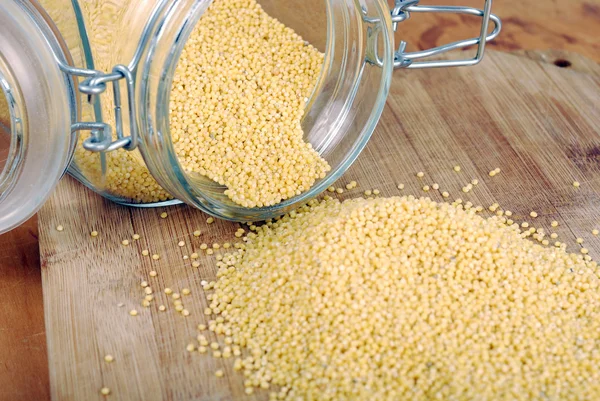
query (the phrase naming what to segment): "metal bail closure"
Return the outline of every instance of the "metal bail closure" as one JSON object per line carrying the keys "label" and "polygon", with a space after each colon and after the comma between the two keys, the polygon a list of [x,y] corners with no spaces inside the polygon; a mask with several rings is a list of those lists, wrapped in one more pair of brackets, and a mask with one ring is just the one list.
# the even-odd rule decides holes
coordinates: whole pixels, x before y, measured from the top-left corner
{"label": "metal bail closure", "polygon": [[[108,152],[122,148],[133,151],[138,145],[138,132],[135,115],[134,79],[131,70],[123,65],[116,65],[110,73],[106,74],[94,71],[71,68],[67,71],[73,75],[88,76],[79,86],[79,91],[91,97],[99,95],[106,90],[106,84],[111,82],[113,87],[113,101],[114,107],[116,140],[112,141],[112,129],[109,124],[102,122],[78,122],[72,125],[72,132],[81,131],[90,131],[90,136],[83,141],[83,147],[87,150],[93,152]],[[126,82],[129,116],[129,136],[125,136],[123,128],[123,118],[122,114],[120,82],[122,79]]]}
{"label": "metal bail closure", "polygon": [[[136,115],[135,92],[135,80],[134,75],[140,62],[143,52],[150,40],[150,32],[159,19],[165,9],[171,6],[172,0],[158,0],[140,36],[140,40],[130,62],[127,66],[121,64],[114,66],[110,73],[87,69],[78,68],[70,66],[57,60],[60,68],[65,74],[86,78],[79,84],[79,91],[87,95],[90,100],[106,91],[106,84],[111,82],[113,89],[113,99],[115,122],[114,130],[117,138],[113,141],[111,126],[105,122],[77,122],[71,126],[72,132],[85,131],[90,131],[90,136],[83,141],[83,148],[92,152],[110,152],[121,148],[130,151],[137,148],[139,141],[139,133]],[[123,124],[123,113],[121,105],[121,92],[120,83],[123,79],[126,87],[126,93],[129,116],[129,136],[125,135]]]}
{"label": "metal bail closure", "polygon": [[[474,38],[454,42],[425,50],[410,52],[405,51],[407,45],[406,41],[401,41],[395,54],[394,61],[394,68],[407,68],[411,69],[445,67],[470,66],[477,64],[483,59],[486,43],[496,38],[501,30],[501,21],[496,15],[491,14],[492,0],[485,0],[484,10],[469,7],[457,6],[418,6],[419,0],[395,0],[395,4],[391,14],[394,32],[399,24],[411,17],[411,13],[450,13],[476,16],[482,18],[482,22],[479,36]],[[435,56],[453,50],[470,47],[477,45],[476,57],[470,59],[414,61]],[[377,57],[369,56],[368,61],[377,65],[380,61]],[[494,29],[491,33],[487,34],[490,20],[494,22]]]}

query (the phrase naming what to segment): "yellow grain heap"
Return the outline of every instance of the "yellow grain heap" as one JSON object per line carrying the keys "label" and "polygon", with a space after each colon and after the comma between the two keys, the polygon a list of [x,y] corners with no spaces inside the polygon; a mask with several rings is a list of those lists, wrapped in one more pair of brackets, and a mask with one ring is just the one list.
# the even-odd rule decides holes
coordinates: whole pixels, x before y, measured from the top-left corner
{"label": "yellow grain heap", "polygon": [[[176,69],[171,95],[170,112],[171,134],[179,160],[187,172],[201,174],[227,187],[226,194],[236,203],[248,207],[273,205],[308,190],[318,178],[323,178],[330,167],[304,139],[300,123],[307,99],[311,95],[320,73],[324,55],[308,44],[292,30],[265,13],[255,0],[215,0],[202,17],[185,45]],[[92,182],[105,188],[107,192],[142,203],[162,201],[172,198],[158,184],[147,169],[138,151],[117,150],[106,154],[107,171],[105,179],[101,179],[98,155],[85,151],[79,143],[75,157],[77,165]],[[129,20],[135,21],[135,26],[141,25],[136,13],[146,15],[148,11],[139,12],[138,7],[149,8],[149,2],[131,1],[109,6],[103,2],[84,2],[83,10],[97,69],[109,72],[116,63],[126,63],[123,37],[137,37],[129,32]],[[110,102],[111,92],[110,87],[103,97],[103,119],[114,123],[114,113]]]}
{"label": "yellow grain heap", "polygon": [[200,173],[229,188],[225,193],[235,202],[247,207],[270,206],[308,190],[318,178],[324,178],[330,167],[309,144],[303,141],[303,132],[300,124],[306,101],[315,87],[323,61],[323,54],[303,41],[295,32],[264,12],[255,0],[218,0],[211,5],[185,45],[176,70],[171,97],[171,132],[176,151],[185,171]]}
{"label": "yellow grain heap", "polygon": [[559,249],[547,248],[526,239],[517,225],[507,226],[504,217],[481,218],[474,210],[412,197],[350,200],[340,204],[337,200],[316,201],[277,221],[256,228],[240,252],[226,255],[219,264],[218,281],[205,286],[215,289],[209,311],[219,315],[213,328],[217,333],[230,333],[234,344],[245,346],[249,355],[235,362],[235,369],[245,370],[247,387],[276,388],[270,399],[340,400],[600,400],[600,296],[597,264]]}

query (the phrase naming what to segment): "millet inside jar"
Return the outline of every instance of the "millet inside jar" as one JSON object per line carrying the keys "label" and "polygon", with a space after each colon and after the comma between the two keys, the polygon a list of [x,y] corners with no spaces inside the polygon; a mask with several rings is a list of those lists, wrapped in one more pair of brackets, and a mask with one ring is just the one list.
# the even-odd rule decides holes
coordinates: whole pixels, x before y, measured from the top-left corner
{"label": "millet inside jar", "polygon": [[308,143],[304,142],[301,122],[305,105],[315,86],[320,73],[324,55],[303,40],[293,30],[266,14],[255,0],[217,0],[209,8],[189,38],[182,52],[175,74],[170,104],[172,137],[179,160],[187,172],[198,173],[228,187],[225,192],[234,202],[246,207],[270,206],[308,190],[318,178],[324,178],[330,166]]}

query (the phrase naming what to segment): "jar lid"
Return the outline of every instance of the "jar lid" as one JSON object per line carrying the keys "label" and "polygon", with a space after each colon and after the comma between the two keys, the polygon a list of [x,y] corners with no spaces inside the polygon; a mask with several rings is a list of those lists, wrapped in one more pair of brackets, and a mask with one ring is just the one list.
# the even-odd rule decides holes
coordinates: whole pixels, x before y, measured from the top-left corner
{"label": "jar lid", "polygon": [[19,225],[36,213],[51,193],[66,170],[73,152],[75,141],[71,133],[71,124],[76,118],[76,93],[73,80],[60,70],[57,60],[68,62],[64,47],[50,20],[36,3],[19,0],[0,2],[0,101],[0,234]]}

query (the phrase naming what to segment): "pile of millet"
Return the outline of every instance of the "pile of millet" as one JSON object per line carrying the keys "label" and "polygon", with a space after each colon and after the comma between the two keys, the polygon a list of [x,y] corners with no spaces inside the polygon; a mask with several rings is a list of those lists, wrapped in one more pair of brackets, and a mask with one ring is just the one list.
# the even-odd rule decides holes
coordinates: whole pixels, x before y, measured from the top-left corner
{"label": "pile of millet", "polygon": [[[318,179],[324,178],[331,167],[303,138],[301,123],[305,108],[319,78],[324,55],[291,30],[267,14],[255,0],[215,0],[201,18],[185,45],[176,68],[170,100],[170,129],[175,151],[186,173],[203,175],[226,187],[225,194],[234,202],[245,207],[270,206],[307,191]],[[119,150],[106,154],[107,173],[103,176],[98,155],[85,151],[80,143],[76,151],[75,159],[78,167],[90,180],[110,193],[140,203],[163,201],[172,197],[158,185],[147,169],[139,152]],[[104,7],[96,2],[85,3],[83,7],[97,69],[109,72],[114,64],[128,62],[118,59],[122,38],[127,35],[125,20],[130,9]],[[114,113],[110,100],[110,88],[103,97],[103,119],[114,123]]]}
{"label": "pile of millet", "polygon": [[217,282],[205,283],[212,318],[208,327],[217,333],[227,333],[226,343],[243,347],[245,354],[235,361],[234,368],[243,371],[248,395],[256,388],[270,389],[270,400],[600,400],[600,301],[598,265],[581,254],[569,254],[563,249],[543,246],[528,239],[531,230],[521,231],[518,224],[508,224],[505,216],[480,217],[476,208],[465,209],[462,204],[437,203],[429,199],[409,196],[386,198],[314,201],[292,213],[261,226],[253,226],[243,247],[220,258]]}

